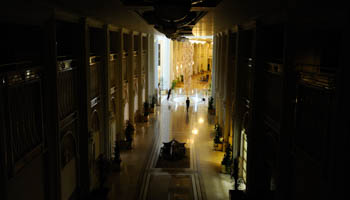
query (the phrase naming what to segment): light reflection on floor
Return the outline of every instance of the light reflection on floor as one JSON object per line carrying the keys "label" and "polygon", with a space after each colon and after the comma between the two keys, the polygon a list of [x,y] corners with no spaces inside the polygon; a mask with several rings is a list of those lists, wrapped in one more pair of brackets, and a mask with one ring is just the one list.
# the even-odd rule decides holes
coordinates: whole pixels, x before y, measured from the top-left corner
{"label": "light reflection on floor", "polygon": [[[213,116],[208,116],[206,91],[195,90],[193,95],[190,95],[191,101],[191,107],[188,113],[186,111],[185,101],[187,96],[180,94],[175,90],[168,102],[166,95],[162,96],[162,101],[161,106],[157,106],[156,111],[147,125],[143,124],[144,128],[139,128],[135,138],[135,148],[131,151],[122,154],[123,171],[116,176],[117,183],[114,191],[117,196],[111,199],[136,199],[129,194],[140,194],[137,199],[173,199],[177,198],[184,199],[228,199],[228,191],[232,188],[233,184],[229,175],[220,173],[222,159],[225,152],[213,151],[214,124]],[[191,167],[182,169],[169,170],[155,167],[162,142],[169,142],[172,138],[185,143],[191,150]],[[147,153],[149,147],[153,148],[152,153]],[[138,183],[138,177],[142,177],[142,182]],[[151,138],[154,134],[157,139],[153,141]],[[140,187],[140,193],[134,190]],[[205,97],[205,101],[201,100]]]}

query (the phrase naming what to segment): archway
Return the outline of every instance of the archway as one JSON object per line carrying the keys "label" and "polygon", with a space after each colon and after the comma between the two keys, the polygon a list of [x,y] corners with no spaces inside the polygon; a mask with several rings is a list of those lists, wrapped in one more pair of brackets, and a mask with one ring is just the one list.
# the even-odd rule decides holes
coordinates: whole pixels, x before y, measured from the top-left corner
{"label": "archway", "polygon": [[76,141],[71,131],[67,131],[69,132],[65,133],[61,141],[61,154],[60,158],[61,162],[61,199],[64,200],[69,199],[77,188],[77,163],[76,159],[77,151]]}

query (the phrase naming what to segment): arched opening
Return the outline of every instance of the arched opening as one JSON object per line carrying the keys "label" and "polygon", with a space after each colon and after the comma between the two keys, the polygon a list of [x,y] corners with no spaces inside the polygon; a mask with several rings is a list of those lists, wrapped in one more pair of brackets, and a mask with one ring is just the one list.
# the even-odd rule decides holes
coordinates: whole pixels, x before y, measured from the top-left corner
{"label": "arched opening", "polygon": [[60,156],[61,164],[61,199],[64,200],[69,199],[77,188],[77,163],[76,158],[77,150],[76,141],[71,131],[68,131],[64,136],[61,141],[61,158]]}
{"label": "arched opening", "polygon": [[109,146],[110,148],[111,156],[113,159],[113,155],[115,143],[117,139],[117,133],[116,128],[117,130],[116,117],[116,105],[115,101],[116,101],[114,97],[112,97],[111,100],[111,111],[112,109],[110,120],[110,132],[109,130],[110,136],[110,141],[109,139],[110,144]]}

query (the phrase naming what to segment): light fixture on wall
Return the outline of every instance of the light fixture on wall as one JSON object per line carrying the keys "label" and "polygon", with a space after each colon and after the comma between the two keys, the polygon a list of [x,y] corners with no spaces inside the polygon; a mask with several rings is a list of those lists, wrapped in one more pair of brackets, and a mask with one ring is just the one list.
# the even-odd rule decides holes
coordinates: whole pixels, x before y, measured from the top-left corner
{"label": "light fixture on wall", "polygon": [[192,132],[192,134],[197,135],[198,133],[198,129],[193,129]]}

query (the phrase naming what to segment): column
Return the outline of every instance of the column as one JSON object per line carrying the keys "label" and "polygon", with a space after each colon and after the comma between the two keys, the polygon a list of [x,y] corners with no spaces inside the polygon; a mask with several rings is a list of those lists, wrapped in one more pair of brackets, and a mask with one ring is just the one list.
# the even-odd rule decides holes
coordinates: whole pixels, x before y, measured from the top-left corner
{"label": "column", "polygon": [[153,95],[157,95],[155,93],[156,86],[157,84],[155,80],[155,51],[154,44],[155,46],[154,39],[154,35],[150,35],[147,37],[148,43],[148,85],[149,95],[148,97],[151,103]]}
{"label": "column", "polygon": [[133,52],[134,40],[133,33],[131,33],[127,36],[129,37],[128,45],[127,43],[128,51],[128,66],[126,70],[127,70],[128,81],[128,85],[129,103],[129,121],[132,123],[134,123],[134,100],[135,96],[134,85],[134,66],[133,61],[134,63]]}
{"label": "column", "polygon": [[136,67],[137,67],[137,71],[138,89],[138,104],[137,113],[141,115],[143,114],[143,91],[145,87],[144,80],[144,73],[142,69],[143,67],[143,58],[144,60],[143,52],[144,54],[143,50],[142,33],[139,33],[141,34],[137,37],[138,43],[138,56],[137,63],[138,63]]}
{"label": "column", "polygon": [[[211,74],[211,96],[214,97],[215,97],[216,91],[215,86],[216,88],[216,59],[217,59],[216,55],[217,49],[216,50],[217,43],[216,45],[217,38],[218,37],[214,36],[213,41],[213,45],[212,49],[213,49],[212,55],[212,59]],[[215,107],[215,102],[214,105]]]}
{"label": "column", "polygon": [[226,69],[225,72],[225,90],[224,101],[225,111],[224,140],[224,150],[229,142],[230,131],[231,129],[232,117],[231,113],[232,107],[232,98],[231,94],[233,78],[232,76],[233,72],[232,62],[232,48],[235,48],[230,46],[230,41],[233,39],[231,34],[229,30],[227,33],[227,38],[225,42],[225,44],[226,48],[224,65]]}
{"label": "column", "polygon": [[221,41],[222,39],[219,33],[216,37],[217,37],[216,46],[216,70],[215,77],[216,75],[215,81],[216,79],[215,87],[216,93],[215,91],[216,96],[215,97],[216,115],[216,123],[219,123],[220,107],[220,100],[219,102],[220,94],[220,75],[221,71],[220,64],[221,57],[220,59],[221,47]]}

